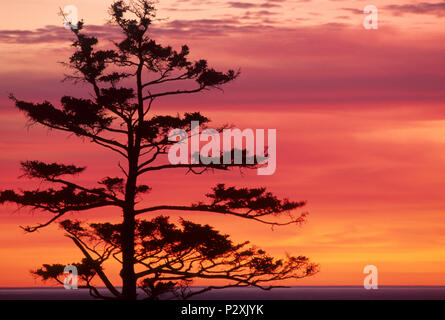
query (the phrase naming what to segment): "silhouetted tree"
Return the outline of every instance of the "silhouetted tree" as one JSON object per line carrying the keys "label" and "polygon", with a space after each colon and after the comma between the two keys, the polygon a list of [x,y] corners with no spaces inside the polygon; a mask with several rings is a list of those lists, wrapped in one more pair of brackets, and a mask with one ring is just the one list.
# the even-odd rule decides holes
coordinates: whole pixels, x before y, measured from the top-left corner
{"label": "silhouetted tree", "polygon": [[[268,255],[262,250],[248,246],[248,242],[237,244],[208,225],[197,224],[183,219],[179,225],[172,224],[166,216],[156,216],[149,220],[139,219],[140,215],[165,211],[212,212],[260,222],[274,226],[302,223],[306,214],[294,216],[291,212],[305,203],[281,200],[263,188],[237,188],[218,184],[207,196],[208,201],[183,206],[167,205],[139,207],[135,198],[152,190],[149,186],[138,183],[142,176],[154,171],[182,168],[197,174],[210,170],[228,170],[232,168],[257,168],[260,163],[248,164],[246,160],[241,164],[171,164],[166,161],[166,155],[173,142],[168,140],[168,133],[175,128],[181,128],[191,135],[191,121],[198,121],[203,129],[211,120],[197,112],[174,116],[149,116],[150,108],[155,100],[167,96],[196,93],[221,86],[234,80],[239,73],[232,70],[221,72],[209,67],[206,60],[189,61],[189,47],[183,45],[180,51],[159,44],[147,35],[154,16],[154,9],[150,1],[140,0],[128,4],[123,1],[114,2],[110,10],[112,21],[120,27],[124,38],[110,50],[97,50],[98,39],[84,34],[82,21],[73,30],[75,37],[73,44],[75,51],[67,64],[74,72],[68,79],[89,83],[94,91],[94,98],[86,99],[65,96],[61,98],[61,106],[57,107],[47,101],[40,103],[26,102],[11,96],[19,110],[23,111],[30,121],[48,128],[72,133],[119,154],[125,160],[126,168],[120,165],[122,177],[104,177],[95,188],[82,186],[65,178],[82,173],[86,168],[66,164],[29,161],[21,163],[25,176],[46,182],[55,187],[25,191],[4,190],[0,194],[0,203],[10,202],[51,213],[54,217],[43,223],[23,228],[28,232],[33,232],[61,219],[65,214],[110,206],[122,210],[123,219],[121,224],[101,223],[83,225],[77,220],[63,220],[59,224],[85,256],[77,265],[83,285],[89,288],[92,295],[102,298],[136,299],[138,285],[152,300],[171,294],[182,299],[215,288],[238,286],[255,286],[265,289],[272,289],[271,281],[305,277],[316,273],[316,266],[302,256],[277,259]],[[104,272],[103,263],[112,258],[121,264],[122,291],[118,290]],[[61,283],[63,265],[45,265],[33,273],[44,279],[54,279]],[[191,290],[189,285],[193,279],[226,279],[228,284],[210,286],[198,291]],[[93,286],[92,279],[99,277],[112,295],[104,296]],[[279,216],[287,217],[287,221],[270,219]],[[122,86],[123,82],[134,81],[131,87]]]}

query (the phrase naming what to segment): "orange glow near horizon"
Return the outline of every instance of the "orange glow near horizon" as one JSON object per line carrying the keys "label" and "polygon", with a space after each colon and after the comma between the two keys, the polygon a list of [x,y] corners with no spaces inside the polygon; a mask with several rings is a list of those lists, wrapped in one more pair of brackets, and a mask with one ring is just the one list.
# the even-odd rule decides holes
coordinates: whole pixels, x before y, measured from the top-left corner
{"label": "orange glow near horizon", "polygon": [[[172,218],[184,217],[197,222],[208,223],[238,242],[247,240],[279,257],[287,253],[307,256],[321,267],[320,274],[288,284],[293,285],[363,285],[363,266],[374,265],[379,268],[379,285],[445,285],[445,143],[445,48],[442,12],[415,12],[410,1],[377,1],[373,4],[379,8],[379,30],[365,31],[361,25],[364,15],[352,9],[363,11],[364,4],[353,1],[279,1],[265,0],[270,9],[247,8],[221,1],[196,7],[192,1],[160,1],[157,25],[154,31],[164,44],[190,44],[193,57],[208,58],[209,63],[221,68],[241,68],[242,76],[222,92],[215,91],[179,99],[168,99],[153,107],[153,114],[200,111],[218,124],[233,123],[239,128],[277,128],[277,172],[272,176],[258,176],[253,172],[241,175],[236,171],[199,176],[185,175],[185,171],[161,172],[141,179],[154,189],[144,201],[151,204],[187,204],[202,200],[205,193],[216,184],[222,182],[239,186],[264,186],[281,197],[307,201],[308,220],[300,227],[270,228],[266,226],[214,214],[170,213]],[[19,162],[23,160],[54,161],[88,166],[86,172],[77,178],[80,182],[91,184],[116,170],[117,157],[73,137],[34,126],[28,127],[25,118],[15,110],[6,93],[11,92],[22,99],[34,101],[48,100],[56,102],[62,95],[87,96],[89,88],[60,82],[66,70],[56,62],[67,60],[71,50],[57,11],[59,1],[48,0],[35,3],[19,0],[6,4],[0,15],[0,162],[1,170],[0,189],[32,187],[36,183],[20,179]],[[71,263],[80,260],[81,254],[55,225],[33,234],[26,234],[18,227],[44,221],[49,216],[8,205],[0,207],[0,287],[48,286],[28,273],[44,263]],[[78,14],[108,37],[114,34],[100,28],[106,21],[106,8],[112,1],[95,2],[79,0],[71,2],[79,8]],[[87,221],[120,221],[120,212],[99,210],[70,216]],[[111,265],[113,283],[119,283],[117,266]]]}

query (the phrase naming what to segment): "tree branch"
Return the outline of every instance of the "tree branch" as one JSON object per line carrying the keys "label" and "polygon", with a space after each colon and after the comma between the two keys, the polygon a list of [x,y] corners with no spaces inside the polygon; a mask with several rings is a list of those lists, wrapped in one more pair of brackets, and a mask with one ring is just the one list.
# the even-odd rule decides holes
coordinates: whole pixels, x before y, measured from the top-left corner
{"label": "tree branch", "polygon": [[275,226],[284,226],[292,224],[300,224],[304,222],[306,214],[302,213],[299,217],[295,218],[291,217],[290,216],[291,220],[287,222],[276,222],[264,220],[259,217],[264,215],[258,215],[250,214],[249,212],[245,213],[241,213],[228,210],[223,210],[219,208],[213,208],[210,206],[201,205],[203,206],[181,206],[165,205],[156,206],[137,210],[135,210],[135,214],[138,215],[149,212],[168,210],[177,211],[187,211],[206,212],[210,212],[224,214],[233,215],[238,217],[243,218],[254,220],[260,222],[264,224]]}
{"label": "tree branch", "polygon": [[[111,293],[117,297],[121,297],[121,293],[114,287],[105,274],[101,269],[102,268],[96,268],[95,270],[107,288]],[[67,237],[71,238],[75,244],[82,252],[88,260],[88,261],[92,262],[93,265],[95,265],[94,262],[95,261],[75,236],[71,235],[67,235]]]}

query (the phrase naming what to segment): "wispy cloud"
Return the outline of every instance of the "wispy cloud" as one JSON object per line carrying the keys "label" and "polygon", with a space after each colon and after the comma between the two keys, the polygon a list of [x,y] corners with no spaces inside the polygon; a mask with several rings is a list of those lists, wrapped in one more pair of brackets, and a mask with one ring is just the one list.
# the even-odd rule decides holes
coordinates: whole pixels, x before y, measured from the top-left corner
{"label": "wispy cloud", "polygon": [[362,10],[354,8],[342,8],[342,10],[348,11],[354,14],[361,15],[363,15],[364,11],[363,13],[363,8]]}
{"label": "wispy cloud", "polygon": [[411,4],[397,5],[395,4],[386,6],[384,9],[391,11],[395,15],[401,16],[408,13],[413,14],[434,15],[438,17],[445,17],[445,2],[434,3],[422,2],[417,4]]}
{"label": "wispy cloud", "polygon": [[279,4],[267,2],[258,4],[260,3],[242,2],[228,2],[228,6],[232,8],[246,9],[255,8],[274,8],[281,7],[281,5]]}
{"label": "wispy cloud", "polygon": [[[62,26],[49,25],[44,27],[33,30],[0,30],[0,42],[5,43],[37,44],[40,43],[51,43],[64,42],[73,40],[74,36],[72,32]],[[115,39],[120,36],[120,32],[116,26],[108,25],[88,25],[85,29],[88,34],[96,36],[103,39]]]}

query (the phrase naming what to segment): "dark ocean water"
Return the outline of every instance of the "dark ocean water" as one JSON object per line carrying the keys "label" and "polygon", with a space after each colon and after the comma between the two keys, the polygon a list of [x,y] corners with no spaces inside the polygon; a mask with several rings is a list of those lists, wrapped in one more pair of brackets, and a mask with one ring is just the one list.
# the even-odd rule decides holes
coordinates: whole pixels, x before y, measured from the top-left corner
{"label": "dark ocean water", "polygon": [[[300,287],[283,288],[279,288],[269,291],[265,291],[254,288],[233,288],[211,291],[195,297],[195,299],[208,300],[352,300],[445,300],[445,286],[383,286],[375,290],[366,290],[362,287],[346,286],[298,286]],[[63,288],[0,288],[0,300],[21,300],[25,299],[40,300],[78,300],[93,299],[89,294],[88,290],[84,289],[72,290],[66,290]],[[106,289],[99,289],[104,293],[106,293]]]}

